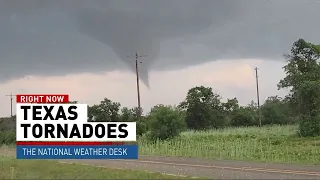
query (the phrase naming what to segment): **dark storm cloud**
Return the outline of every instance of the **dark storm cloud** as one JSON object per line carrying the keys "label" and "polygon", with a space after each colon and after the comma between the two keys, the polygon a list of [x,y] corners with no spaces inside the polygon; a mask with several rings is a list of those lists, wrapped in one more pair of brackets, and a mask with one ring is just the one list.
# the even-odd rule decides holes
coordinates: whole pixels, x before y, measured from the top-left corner
{"label": "dark storm cloud", "polygon": [[319,16],[320,2],[316,0],[263,0],[143,0],[25,0],[0,0],[0,74],[2,81],[26,75],[51,75],[84,72],[100,72],[128,67],[134,70],[134,54],[137,49],[141,55],[149,55],[141,59],[143,62],[140,69],[142,80],[148,85],[148,71],[154,69],[176,69],[218,59],[259,58],[272,60],[281,58],[282,54],[288,51],[293,41],[301,37],[316,43],[320,43],[320,29]]}

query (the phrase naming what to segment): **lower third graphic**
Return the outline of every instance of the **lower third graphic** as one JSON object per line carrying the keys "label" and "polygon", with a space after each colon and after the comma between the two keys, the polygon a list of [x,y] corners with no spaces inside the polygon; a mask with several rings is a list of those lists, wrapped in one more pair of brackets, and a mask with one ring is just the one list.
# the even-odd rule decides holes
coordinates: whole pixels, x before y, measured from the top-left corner
{"label": "lower third graphic", "polygon": [[17,159],[138,159],[138,145],[80,145],[82,146],[76,145],[21,145],[17,145]]}

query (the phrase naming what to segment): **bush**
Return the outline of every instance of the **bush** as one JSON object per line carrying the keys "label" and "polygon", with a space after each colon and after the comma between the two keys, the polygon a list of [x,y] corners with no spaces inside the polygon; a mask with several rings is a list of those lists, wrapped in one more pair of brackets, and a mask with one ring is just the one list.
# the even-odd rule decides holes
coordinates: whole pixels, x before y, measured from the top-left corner
{"label": "bush", "polygon": [[188,129],[202,130],[211,128],[213,116],[212,109],[208,108],[205,108],[199,105],[195,106],[197,107],[189,107],[186,112],[186,122]]}
{"label": "bush", "polygon": [[14,144],[16,141],[16,132],[12,130],[6,130],[4,131],[0,131],[0,146],[3,145],[7,145]]}
{"label": "bush", "polygon": [[172,138],[178,135],[179,135],[180,132],[184,130],[186,126],[184,114],[183,112],[177,109],[170,106],[166,106],[160,105],[153,107],[148,117],[149,133],[149,137],[153,140],[159,139],[162,140]]}
{"label": "bush", "polygon": [[137,127],[136,132],[136,133],[139,137],[140,136],[147,132],[148,128],[147,127],[148,118],[146,117],[141,117],[137,119],[136,124],[136,129]]}
{"label": "bush", "polygon": [[308,117],[304,116],[300,119],[299,128],[299,134],[304,137],[305,137],[312,136],[310,137],[320,136],[320,117]]}
{"label": "bush", "polygon": [[237,126],[235,127],[242,126],[253,126],[258,124],[257,121],[258,118],[256,113],[250,109],[249,108],[245,108],[241,107],[240,108],[233,111],[231,115],[231,126]]}
{"label": "bush", "polygon": [[16,116],[12,116],[14,117],[10,117],[0,118],[0,131],[3,130],[14,130],[16,127]]}
{"label": "bush", "polygon": [[274,124],[283,125],[288,123],[289,117],[286,116],[285,112],[282,111],[281,107],[277,104],[266,104],[261,107],[261,114],[263,118],[262,120],[262,124],[265,125],[269,125]]}

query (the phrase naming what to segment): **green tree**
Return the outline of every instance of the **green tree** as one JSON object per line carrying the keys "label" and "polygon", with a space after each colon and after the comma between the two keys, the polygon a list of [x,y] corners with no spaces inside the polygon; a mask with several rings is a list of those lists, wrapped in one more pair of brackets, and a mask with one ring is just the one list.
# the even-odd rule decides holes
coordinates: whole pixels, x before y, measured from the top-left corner
{"label": "green tree", "polygon": [[320,55],[320,45],[317,45],[307,42],[301,38],[294,43],[290,54],[285,55],[288,62],[286,66],[284,66],[284,70],[287,76],[279,82],[278,87],[279,89],[284,88],[290,88],[290,93],[288,97],[290,101],[294,106],[295,110],[299,113],[300,119],[299,131],[302,136],[313,136],[320,135],[320,91],[320,65],[319,61]]}
{"label": "green tree", "polygon": [[232,99],[227,99],[227,102],[226,103],[222,103],[225,111],[227,112],[231,112],[239,108],[240,107],[238,101],[236,97]]}
{"label": "green tree", "polygon": [[90,122],[94,121],[94,116],[96,108],[97,107],[93,107],[97,105],[90,106],[88,105],[87,109],[88,121]]}
{"label": "green tree", "polygon": [[231,125],[234,126],[254,126],[259,124],[259,120],[258,107],[256,103],[252,100],[247,106],[244,106],[239,108],[234,111],[233,112],[231,118]]}
{"label": "green tree", "polygon": [[148,131],[148,117],[142,116],[136,120],[136,131],[137,135],[141,136],[142,135]]}
{"label": "green tree", "polygon": [[184,119],[180,110],[171,106],[158,105],[154,107],[153,107],[148,117],[149,131],[150,138],[154,139],[152,140],[158,139],[162,140],[172,138],[178,135],[179,135],[180,132],[184,130],[186,125]]}
{"label": "green tree", "polygon": [[235,111],[239,109],[240,107],[237,99],[236,97],[232,99],[227,99],[227,102],[223,103],[222,104],[224,116],[224,121],[225,121],[224,125],[227,126],[231,126],[232,121],[232,117]]}
{"label": "green tree", "polygon": [[[134,117],[139,117],[139,108],[137,107],[135,107],[131,109],[132,112]],[[141,117],[143,113],[143,109],[141,107],[140,109]]]}
{"label": "green tree", "polygon": [[236,109],[230,114],[231,123],[230,121],[231,126],[237,126],[235,127],[246,126],[253,126],[258,124],[257,122],[257,118],[255,117],[256,113],[252,111],[252,109],[248,107],[240,107]]}
{"label": "green tree", "polygon": [[[121,109],[120,120],[122,122],[136,122],[136,129],[137,135],[141,135],[145,133],[147,130],[147,118],[143,116],[139,117],[139,108],[137,107],[133,107],[135,108],[130,109],[126,107],[124,107]],[[141,114],[143,112],[142,108],[141,110]]]}
{"label": "green tree", "polygon": [[288,104],[281,98],[277,96],[270,96],[261,107],[262,123],[263,125],[274,124],[278,124],[280,125],[292,123],[292,119],[290,114],[290,110]]}
{"label": "green tree", "polygon": [[212,88],[210,87],[199,86],[190,89],[187,94],[186,100],[184,102],[180,103],[179,107],[186,109],[186,119],[187,127],[191,129],[207,129],[212,127],[217,128],[223,126],[224,122],[223,112],[223,108],[220,99],[221,99],[220,95],[213,93]]}
{"label": "green tree", "polygon": [[89,118],[88,116],[89,121],[106,122],[119,122],[120,118],[119,112],[121,104],[117,102],[113,102],[109,99],[107,98],[103,98],[105,99],[99,103],[101,104],[98,105],[94,105],[90,107],[89,106],[88,113]]}
{"label": "green tree", "polygon": [[121,122],[134,122],[136,119],[136,117],[132,109],[126,108],[128,107],[123,107],[121,110],[120,118]]}

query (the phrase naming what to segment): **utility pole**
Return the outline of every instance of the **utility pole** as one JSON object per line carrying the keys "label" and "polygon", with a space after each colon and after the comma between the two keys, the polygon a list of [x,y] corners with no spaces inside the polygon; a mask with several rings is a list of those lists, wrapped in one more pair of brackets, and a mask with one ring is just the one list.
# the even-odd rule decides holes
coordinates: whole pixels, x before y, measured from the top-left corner
{"label": "utility pole", "polygon": [[259,81],[258,76],[259,78],[258,73],[258,69],[256,66],[255,70],[256,82],[256,86],[257,100],[258,110],[259,122],[260,128],[262,125],[261,119],[260,108],[260,102],[259,87]]}
{"label": "utility pole", "polygon": [[15,95],[13,95],[12,93],[9,95],[5,95],[10,97],[10,107],[11,117],[13,117],[13,96],[17,96]]}
{"label": "utility pole", "polygon": [[137,93],[138,105],[138,117],[140,117],[142,113],[141,110],[141,106],[140,91],[139,73],[139,64],[143,62],[139,61],[139,58],[142,57],[147,57],[147,55],[142,56],[138,55],[138,53],[136,50],[135,58],[135,62],[136,78]]}

